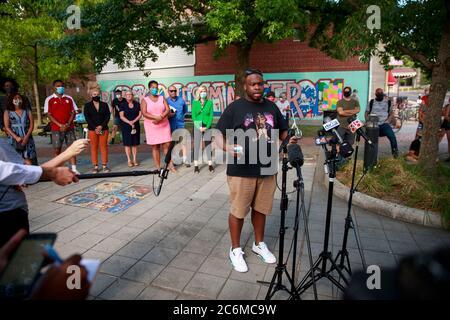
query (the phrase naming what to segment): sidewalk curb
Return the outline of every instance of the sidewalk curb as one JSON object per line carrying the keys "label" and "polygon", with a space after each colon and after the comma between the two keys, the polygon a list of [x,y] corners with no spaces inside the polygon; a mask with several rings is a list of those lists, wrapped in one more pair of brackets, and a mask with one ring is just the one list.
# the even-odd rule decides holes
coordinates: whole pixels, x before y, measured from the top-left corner
{"label": "sidewalk curb", "polygon": [[[360,192],[356,192],[353,196],[353,204],[361,208],[372,212],[373,213],[385,216],[397,220],[410,223],[436,228],[446,229],[443,222],[441,215],[437,213],[409,207],[387,201],[370,196]],[[343,200],[348,201],[350,190],[350,188],[346,186],[336,179],[335,178],[334,189],[334,195]],[[324,156],[322,151],[318,158],[319,174],[323,174],[323,184],[328,191],[328,177],[324,172],[324,166],[319,164],[324,163]]]}

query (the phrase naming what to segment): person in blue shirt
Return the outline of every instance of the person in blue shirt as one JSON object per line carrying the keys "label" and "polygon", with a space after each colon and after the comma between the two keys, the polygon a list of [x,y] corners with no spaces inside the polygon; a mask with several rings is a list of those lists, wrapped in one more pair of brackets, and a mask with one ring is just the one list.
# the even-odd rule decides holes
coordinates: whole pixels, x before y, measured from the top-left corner
{"label": "person in blue shirt", "polygon": [[[170,86],[168,89],[169,97],[167,98],[167,102],[170,108],[169,119],[171,131],[173,133],[176,129],[185,129],[185,122],[184,118],[187,112],[188,112],[188,108],[186,103],[182,97],[177,95],[177,90],[175,86]],[[187,148],[185,143],[182,143],[182,151],[183,163],[187,166],[185,167],[190,167],[190,164],[187,159]]]}

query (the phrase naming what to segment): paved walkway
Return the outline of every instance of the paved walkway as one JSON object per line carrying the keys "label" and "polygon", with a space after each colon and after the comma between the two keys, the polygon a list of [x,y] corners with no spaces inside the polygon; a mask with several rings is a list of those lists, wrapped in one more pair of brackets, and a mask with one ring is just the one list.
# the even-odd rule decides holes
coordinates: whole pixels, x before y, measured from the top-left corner
{"label": "paved walkway", "polygon": [[[250,220],[246,219],[241,238],[250,271],[244,274],[233,271],[227,257],[230,244],[228,229],[228,191],[224,166],[217,166],[215,174],[210,174],[205,166],[199,175],[194,175],[192,168],[180,168],[178,174],[170,174],[159,197],[151,195],[122,212],[114,214],[57,203],[56,200],[102,181],[102,179],[88,180],[62,188],[50,183],[39,183],[27,189],[32,232],[58,232],[56,248],[64,258],[76,252],[86,257],[102,259],[103,263],[90,294],[90,299],[264,299],[268,287],[257,282],[261,280],[270,281],[274,272],[274,266],[265,264],[250,251],[253,238]],[[353,212],[367,264],[378,264],[382,269],[395,266],[404,255],[433,249],[443,245],[450,245],[450,233],[396,221],[354,207]],[[302,168],[305,185],[305,203],[309,216],[309,227],[314,261],[323,246],[327,192],[320,182],[323,178],[316,165],[319,148],[305,144],[304,153],[308,160]],[[334,255],[338,252],[342,240],[347,204],[336,197],[333,204],[330,245]],[[278,256],[280,192],[276,191],[273,214],[267,219],[266,241],[270,249]],[[299,276],[303,277],[309,267],[302,216],[300,216],[298,266]],[[288,253],[292,238],[295,212],[295,194],[289,194],[290,201],[286,222],[287,227],[285,252]],[[319,299],[339,299],[340,293],[326,280],[321,280],[318,284]],[[349,250],[353,270],[362,267],[353,232],[349,236]],[[127,171],[125,156],[120,153],[112,153],[110,164],[112,171]],[[110,180],[151,186],[152,178],[148,176],[114,179]],[[151,168],[150,151],[139,154],[143,168]],[[88,154],[80,157],[80,170],[86,172],[89,168]],[[288,190],[293,191],[292,182],[294,173],[289,172]],[[301,298],[312,299],[312,291],[308,290]],[[283,300],[287,296],[282,292],[274,297]]]}

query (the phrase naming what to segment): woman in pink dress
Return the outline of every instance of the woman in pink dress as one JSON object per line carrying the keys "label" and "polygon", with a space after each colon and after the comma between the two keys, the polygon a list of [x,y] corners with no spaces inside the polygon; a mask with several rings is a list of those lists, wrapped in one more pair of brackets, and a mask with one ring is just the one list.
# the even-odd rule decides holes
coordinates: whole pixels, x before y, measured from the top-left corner
{"label": "woman in pink dress", "polygon": [[[160,146],[162,146],[164,154],[166,154],[170,145],[171,137],[170,125],[168,120],[169,108],[167,103],[163,96],[158,94],[158,83],[153,80],[149,82],[149,87],[150,93],[143,98],[141,102],[141,109],[144,119],[144,126],[146,137],[146,143],[151,146],[154,163],[157,169],[160,169]],[[173,165],[170,170],[174,170]]]}

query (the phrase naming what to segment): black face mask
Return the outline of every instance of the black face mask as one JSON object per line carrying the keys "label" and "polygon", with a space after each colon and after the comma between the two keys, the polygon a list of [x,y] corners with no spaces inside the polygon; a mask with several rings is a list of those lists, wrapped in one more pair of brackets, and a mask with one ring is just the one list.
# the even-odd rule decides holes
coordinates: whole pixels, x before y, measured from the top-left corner
{"label": "black face mask", "polygon": [[91,98],[93,99],[92,100],[96,102],[99,102],[100,100],[100,96],[95,96]]}
{"label": "black face mask", "polygon": [[348,97],[347,98],[351,96],[351,92],[349,91],[344,91],[344,97]]}
{"label": "black face mask", "polygon": [[384,97],[384,94],[377,94],[375,95],[376,97],[377,102],[378,101],[382,101]]}

